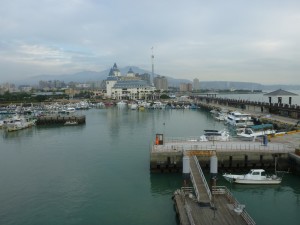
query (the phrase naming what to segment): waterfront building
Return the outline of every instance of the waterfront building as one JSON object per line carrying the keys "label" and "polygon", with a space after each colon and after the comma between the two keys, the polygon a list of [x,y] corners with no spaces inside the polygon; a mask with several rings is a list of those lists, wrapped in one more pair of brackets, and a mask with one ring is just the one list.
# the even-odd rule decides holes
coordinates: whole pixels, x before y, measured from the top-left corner
{"label": "waterfront building", "polygon": [[150,83],[146,80],[141,79],[141,77],[135,75],[135,74],[131,68],[128,71],[126,76],[122,76],[120,71],[115,63],[113,67],[112,67],[106,80],[106,96],[109,98],[121,100],[122,99],[129,99],[133,100],[140,99],[146,99],[151,95],[152,95],[155,89],[155,87],[149,84]]}

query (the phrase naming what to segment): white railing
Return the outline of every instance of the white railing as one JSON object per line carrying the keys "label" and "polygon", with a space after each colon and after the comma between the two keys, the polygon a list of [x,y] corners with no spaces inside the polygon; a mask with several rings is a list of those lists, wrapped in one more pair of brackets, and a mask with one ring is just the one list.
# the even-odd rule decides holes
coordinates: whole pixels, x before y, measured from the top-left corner
{"label": "white railing", "polygon": [[163,145],[152,145],[152,152],[180,152],[192,150],[212,150],[220,152],[225,151],[241,152],[242,151],[262,152],[279,153],[283,153],[294,152],[295,148],[287,144],[274,143],[270,143],[267,145],[262,145],[261,143],[255,142],[218,142],[213,144],[210,142],[185,143],[181,142],[176,143],[177,142],[166,143]]}
{"label": "white railing", "polygon": [[206,191],[209,197],[210,201],[212,200],[212,197],[210,189],[208,185],[205,176],[204,178],[204,174],[201,168],[197,158],[196,156],[193,156],[193,160],[195,161],[197,168],[203,182],[206,189]]}
{"label": "white railing", "polygon": [[191,180],[193,185],[196,196],[197,197],[197,201],[200,202],[200,196],[196,182],[192,171],[191,169],[190,174]]}
{"label": "white railing", "polygon": [[[225,195],[228,200],[235,208],[240,206],[241,204],[236,200],[232,194],[228,189],[227,187],[223,186],[213,186],[212,189],[212,194],[215,195]],[[244,210],[243,210],[241,214],[241,215],[245,221],[248,225],[256,225],[255,221],[254,221],[248,213]]]}

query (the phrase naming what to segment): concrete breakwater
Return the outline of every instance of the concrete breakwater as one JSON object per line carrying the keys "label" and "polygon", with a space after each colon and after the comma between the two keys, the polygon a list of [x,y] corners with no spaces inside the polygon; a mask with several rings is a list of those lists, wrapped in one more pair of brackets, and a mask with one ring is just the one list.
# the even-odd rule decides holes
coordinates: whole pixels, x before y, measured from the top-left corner
{"label": "concrete breakwater", "polygon": [[63,125],[67,122],[75,122],[78,124],[85,124],[86,120],[86,119],[85,115],[79,115],[81,116],[75,115],[59,115],[51,116],[53,115],[50,115],[46,116],[41,116],[37,118],[36,125],[53,125],[58,124]]}

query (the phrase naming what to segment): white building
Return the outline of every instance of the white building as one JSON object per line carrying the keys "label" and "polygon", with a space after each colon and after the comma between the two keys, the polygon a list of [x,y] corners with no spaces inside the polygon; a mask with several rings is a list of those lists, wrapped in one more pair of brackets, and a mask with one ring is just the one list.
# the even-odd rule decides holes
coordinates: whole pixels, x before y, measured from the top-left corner
{"label": "white building", "polygon": [[117,67],[116,62],[111,70],[106,81],[106,94],[108,98],[117,99],[134,99],[132,100],[139,99],[147,99],[154,92],[155,88],[154,86],[150,85],[149,84],[146,80],[143,80],[135,76],[135,75],[131,68],[130,69],[127,74],[127,76],[121,76],[120,70]]}

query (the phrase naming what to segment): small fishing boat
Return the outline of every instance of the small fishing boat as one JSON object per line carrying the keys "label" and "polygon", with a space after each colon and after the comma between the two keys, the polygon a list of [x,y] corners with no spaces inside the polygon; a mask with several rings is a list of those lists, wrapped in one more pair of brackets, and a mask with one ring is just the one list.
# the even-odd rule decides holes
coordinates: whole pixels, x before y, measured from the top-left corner
{"label": "small fishing boat", "polygon": [[266,175],[265,170],[261,169],[251,169],[249,173],[247,174],[242,175],[228,174],[225,173],[223,176],[225,179],[231,183],[244,184],[280,184],[282,180],[282,178],[277,176],[276,174],[269,176]]}
{"label": "small fishing boat", "polygon": [[76,121],[66,121],[64,124],[64,125],[69,126],[74,125],[78,125],[78,122]]}
{"label": "small fishing boat", "polygon": [[237,131],[237,136],[244,139],[254,139],[257,137],[266,135],[275,134],[276,132],[277,131],[273,129],[273,124],[262,124],[260,125],[254,125],[248,128],[238,128]]}

